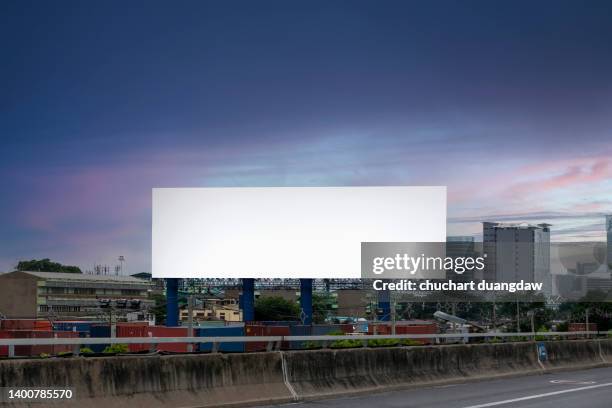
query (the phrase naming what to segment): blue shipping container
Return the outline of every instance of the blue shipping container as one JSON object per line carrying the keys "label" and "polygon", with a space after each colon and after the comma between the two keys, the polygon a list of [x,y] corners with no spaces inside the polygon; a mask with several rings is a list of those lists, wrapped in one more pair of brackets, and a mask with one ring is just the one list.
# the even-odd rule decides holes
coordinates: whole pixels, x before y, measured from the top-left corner
{"label": "blue shipping container", "polygon": [[89,332],[92,324],[91,322],[75,322],[69,321],[61,322],[63,321],[58,321],[53,323],[53,327],[54,331],[61,331],[84,332]]}
{"label": "blue shipping container", "polygon": [[[308,325],[295,325],[290,327],[290,336],[307,336],[311,335],[312,331],[312,326]],[[300,349],[307,348],[309,342],[297,341],[292,341],[288,343],[290,344],[290,349]]]}
{"label": "blue shipping container", "polygon": [[[111,336],[111,329],[109,325],[92,325],[90,329],[90,337],[95,338],[107,338]],[[93,352],[97,353],[101,353],[110,344],[93,344],[89,346]]]}
{"label": "blue shipping container", "polygon": [[[194,334],[198,337],[235,337],[244,336],[244,327],[240,326],[230,326],[226,327],[196,328]],[[224,352],[245,352],[245,344],[242,342],[225,342],[219,344],[218,350]],[[200,343],[198,350],[201,351],[212,351],[212,343]]]}
{"label": "blue shipping container", "polygon": [[342,326],[340,325],[328,324],[330,325],[313,325],[312,328],[312,335],[328,335],[331,333],[337,334],[336,333],[342,332],[342,329],[341,331]]}

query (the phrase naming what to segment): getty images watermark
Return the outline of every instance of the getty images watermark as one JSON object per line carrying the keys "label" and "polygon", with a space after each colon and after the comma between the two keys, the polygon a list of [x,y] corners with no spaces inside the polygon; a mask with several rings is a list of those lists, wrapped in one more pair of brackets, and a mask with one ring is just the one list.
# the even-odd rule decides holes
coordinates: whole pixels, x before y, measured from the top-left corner
{"label": "getty images watermark", "polygon": [[448,272],[453,272],[459,275],[466,273],[481,272],[485,269],[487,254],[459,256],[447,254],[447,244],[435,242],[423,243],[373,242],[363,242],[361,248],[361,268],[362,278],[409,279],[445,279]]}
{"label": "getty images watermark", "polygon": [[479,242],[459,241],[415,243],[395,242],[363,242],[361,246],[361,277],[372,281],[373,289],[412,292],[417,296],[428,296],[433,300],[445,300],[462,292],[467,293],[464,298],[471,301],[481,300],[482,295],[490,296],[493,301],[500,301],[495,292],[514,293],[518,292],[528,296],[539,295],[535,300],[542,301],[541,296],[557,301],[583,301],[602,302],[612,300],[612,262],[607,255],[612,247],[611,242],[579,242],[517,241]]}

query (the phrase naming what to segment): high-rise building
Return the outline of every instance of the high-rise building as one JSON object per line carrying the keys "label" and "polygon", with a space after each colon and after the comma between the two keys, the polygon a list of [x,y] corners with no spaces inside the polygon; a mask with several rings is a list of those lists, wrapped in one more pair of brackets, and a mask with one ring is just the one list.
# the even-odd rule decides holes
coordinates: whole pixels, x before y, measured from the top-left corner
{"label": "high-rise building", "polygon": [[517,282],[523,280],[527,282],[543,282],[543,293],[552,294],[552,283],[550,271],[550,224],[508,224],[488,222],[483,222],[483,249],[486,256],[486,264],[485,279],[500,282]]}
{"label": "high-rise building", "polygon": [[[475,240],[473,236],[448,236],[446,243],[446,256],[456,259],[457,258],[474,258],[478,256],[476,249]],[[477,277],[473,270],[460,273],[450,269],[446,274],[446,278],[458,281],[470,281],[476,278],[481,278],[481,276]]]}

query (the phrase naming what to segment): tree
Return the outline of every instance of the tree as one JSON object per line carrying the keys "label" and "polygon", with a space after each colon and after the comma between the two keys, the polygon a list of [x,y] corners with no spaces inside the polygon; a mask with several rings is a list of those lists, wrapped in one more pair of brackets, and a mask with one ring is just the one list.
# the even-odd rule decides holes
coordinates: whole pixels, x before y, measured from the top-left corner
{"label": "tree", "polygon": [[332,315],[334,311],[333,306],[334,302],[334,298],[327,292],[322,293],[313,293],[312,299],[313,315],[313,323],[318,324],[325,323],[326,319]]}
{"label": "tree", "polygon": [[56,262],[52,262],[50,259],[47,258],[39,260],[20,261],[18,264],[16,269],[19,271],[53,272],[74,273],[82,273],[81,269],[77,266],[73,266],[63,265]]}
{"label": "tree", "polygon": [[262,321],[296,320],[299,320],[299,314],[300,310],[297,303],[289,301],[281,297],[259,297],[255,303],[255,320]]}
{"label": "tree", "polygon": [[154,300],[155,304],[150,310],[153,315],[154,313],[156,325],[160,325],[165,324],[167,315],[166,306],[167,303],[166,296],[162,294],[153,294],[151,297],[152,300]]}

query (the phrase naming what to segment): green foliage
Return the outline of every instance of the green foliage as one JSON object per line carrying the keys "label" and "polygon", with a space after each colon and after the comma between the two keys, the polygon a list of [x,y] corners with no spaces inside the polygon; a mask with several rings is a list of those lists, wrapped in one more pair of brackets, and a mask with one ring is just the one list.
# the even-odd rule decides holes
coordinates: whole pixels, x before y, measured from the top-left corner
{"label": "green foliage", "polygon": [[404,346],[422,346],[423,344],[417,340],[413,339],[405,339],[401,340],[400,344]]}
{"label": "green foliage", "polygon": [[598,293],[590,291],[581,302],[573,303],[564,303],[560,305],[559,312],[567,321],[585,323],[587,311],[589,315],[589,322],[597,324],[598,330],[605,331],[612,329],[612,302],[609,301],[602,298],[601,301],[585,301],[590,300],[598,299]]}
{"label": "green foliage", "polygon": [[328,291],[323,293],[313,293],[312,299],[313,313],[313,323],[318,324],[325,323],[326,318],[331,316],[333,312],[332,306],[334,303],[334,299]]}
{"label": "green foliage", "polygon": [[368,343],[368,347],[391,347],[396,346],[400,344],[400,341],[397,339],[371,339],[373,340],[368,340],[367,345]]}
{"label": "green foliage", "polygon": [[42,353],[38,356],[41,358],[49,358],[50,356],[50,354],[46,353]]}
{"label": "green foliage", "polygon": [[[546,336],[540,335],[536,335],[535,338],[536,341],[544,341],[548,339],[548,337]],[[537,332],[547,333],[550,330],[546,327],[544,326],[542,326],[537,329]]]}
{"label": "green foliage", "polygon": [[354,340],[348,339],[346,340],[341,340],[335,341],[329,345],[330,348],[356,348],[364,346],[361,340]]}
{"label": "green foliage", "polygon": [[262,321],[274,321],[299,320],[299,314],[300,310],[298,304],[290,301],[278,296],[274,296],[272,297],[261,297],[256,300],[255,305],[255,320]]}
{"label": "green foliage", "polygon": [[52,262],[50,259],[47,258],[39,260],[20,261],[16,268],[19,271],[26,271],[49,272],[76,273],[82,273],[79,267],[75,266],[62,265],[62,264],[56,262]]}
{"label": "green foliage", "polygon": [[322,347],[320,343],[319,342],[311,341],[306,341],[301,344],[301,348],[304,349],[317,349]]}
{"label": "green foliage", "polygon": [[90,354],[94,353],[92,349],[88,347],[84,347],[80,348],[80,353],[83,354]]}
{"label": "green foliage", "polygon": [[108,353],[112,354],[121,353],[126,353],[129,351],[128,346],[127,344],[114,344],[107,346],[103,351],[103,353]]}
{"label": "green foliage", "polygon": [[166,296],[162,294],[157,293],[152,295],[151,298],[156,304],[151,308],[151,313],[153,313],[155,317],[156,323],[157,325],[161,325],[165,324],[167,316],[166,305],[167,301],[166,300]]}

